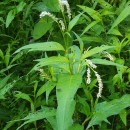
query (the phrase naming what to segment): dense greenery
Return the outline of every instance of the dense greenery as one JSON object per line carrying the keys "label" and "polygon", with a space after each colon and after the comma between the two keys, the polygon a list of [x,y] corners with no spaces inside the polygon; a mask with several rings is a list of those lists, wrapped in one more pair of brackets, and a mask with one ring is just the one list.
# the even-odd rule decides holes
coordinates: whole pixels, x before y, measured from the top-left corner
{"label": "dense greenery", "polygon": [[0,85],[0,130],[20,130],[18,129],[26,130],[99,130],[129,130],[130,126],[130,108],[130,67],[130,28],[129,24],[130,20],[130,0],[46,0],[27,0],[2,0],[0,4]]}

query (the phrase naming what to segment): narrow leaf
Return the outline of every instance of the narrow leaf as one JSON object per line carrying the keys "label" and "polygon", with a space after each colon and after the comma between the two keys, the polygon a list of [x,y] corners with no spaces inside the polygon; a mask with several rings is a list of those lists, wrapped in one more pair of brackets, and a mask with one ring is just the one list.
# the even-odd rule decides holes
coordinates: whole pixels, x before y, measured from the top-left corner
{"label": "narrow leaf", "polygon": [[84,52],[84,54],[83,54],[81,59],[83,60],[84,59],[98,53],[108,49],[114,48],[114,46],[102,46],[100,47],[96,47],[90,50]]}
{"label": "narrow leaf", "polygon": [[109,34],[110,30],[111,30],[115,27],[127,17],[130,13],[129,10],[130,12],[130,5],[127,5],[120,14],[117,18],[112,25],[112,26],[108,32]]}
{"label": "narrow leaf", "polygon": [[78,5],[78,7],[79,7],[84,11],[90,15],[93,19],[97,21],[101,21],[101,16],[99,12],[93,9],[86,6],[82,6]]}
{"label": "narrow leaf", "polygon": [[121,67],[126,67],[120,64],[116,63],[115,63],[111,61],[104,59],[92,59],[92,61],[95,65],[96,64],[109,65]]}
{"label": "narrow leaf", "polygon": [[16,10],[14,9],[10,11],[7,16],[6,21],[6,28],[8,28],[8,27],[14,18],[16,14]]}
{"label": "narrow leaf", "polygon": [[2,89],[4,87],[11,76],[13,74],[11,74],[7,76],[1,80],[0,81],[0,89]]}
{"label": "narrow leaf", "polygon": [[48,117],[55,116],[55,109],[44,107],[42,109],[34,113],[29,113],[25,118],[18,120],[13,120],[16,121],[24,120],[26,121],[15,130],[18,130],[24,126],[26,124],[39,120],[43,119]]}
{"label": "narrow leaf", "polygon": [[32,99],[30,98],[28,94],[20,92],[14,96],[17,97],[19,100],[19,98],[29,101],[31,103],[33,103]]}
{"label": "narrow leaf", "polygon": [[81,36],[85,33],[95,25],[100,21],[94,21],[90,23],[84,30],[81,35]]}
{"label": "narrow leaf", "polygon": [[[51,90],[57,85],[53,82],[49,81],[45,83],[38,91],[36,95],[36,98],[43,94],[45,92],[50,91],[51,88]],[[49,94],[48,95],[49,97]]]}
{"label": "narrow leaf", "polygon": [[79,14],[73,18],[70,22],[68,27],[68,31],[70,31],[76,24],[82,14],[83,13]]}
{"label": "narrow leaf", "polygon": [[56,51],[60,50],[64,51],[64,49],[62,45],[56,42],[44,42],[42,43],[37,43],[31,44],[24,46],[17,50],[14,54],[26,49],[29,49],[29,51]]}

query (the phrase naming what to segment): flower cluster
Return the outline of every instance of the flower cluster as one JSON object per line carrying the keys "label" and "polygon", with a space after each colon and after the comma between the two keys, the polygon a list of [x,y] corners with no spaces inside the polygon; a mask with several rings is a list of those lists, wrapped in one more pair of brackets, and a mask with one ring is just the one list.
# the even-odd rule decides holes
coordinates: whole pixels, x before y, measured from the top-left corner
{"label": "flower cluster", "polygon": [[90,68],[93,70],[97,79],[99,90],[97,96],[98,98],[101,97],[103,86],[102,80],[100,76],[94,69],[95,69],[98,67],[94,64],[93,64],[91,60],[87,59],[84,60],[86,61],[88,65],[87,74],[87,78],[86,83],[89,84],[91,83],[91,79]]}
{"label": "flower cluster", "polygon": [[99,89],[97,96],[98,98],[101,97],[103,86],[102,80],[99,74],[95,71],[94,70],[95,75],[97,78]]}
{"label": "flower cluster", "polygon": [[65,26],[63,21],[61,19],[59,22],[61,25],[61,29],[64,31],[65,30]]}
{"label": "flower cluster", "polygon": [[40,16],[39,14],[40,18],[41,18],[45,16],[47,16],[51,18],[55,21],[57,22],[58,20],[58,18],[57,18],[52,14],[50,12],[44,11],[42,12],[41,12]]}
{"label": "flower cluster", "polygon": [[84,60],[88,63],[88,65],[94,69],[96,69],[98,67],[94,64],[93,64],[91,60],[87,59]]}
{"label": "flower cluster", "polygon": [[67,0],[59,0],[59,2],[60,8],[63,13],[64,9],[64,6],[66,6],[68,17],[70,20],[71,18],[71,12],[69,4]]}
{"label": "flower cluster", "polygon": [[111,61],[115,61],[114,60],[111,54],[105,51],[103,51],[102,54],[106,56],[105,57],[109,58]]}
{"label": "flower cluster", "polygon": [[89,84],[90,84],[91,80],[90,68],[88,66],[87,73],[87,78],[86,83]]}

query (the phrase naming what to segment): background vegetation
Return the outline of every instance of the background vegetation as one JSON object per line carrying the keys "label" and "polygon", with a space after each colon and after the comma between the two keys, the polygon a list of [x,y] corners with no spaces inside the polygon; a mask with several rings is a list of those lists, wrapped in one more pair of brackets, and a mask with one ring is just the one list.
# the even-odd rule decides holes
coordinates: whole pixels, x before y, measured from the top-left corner
{"label": "background vegetation", "polygon": [[0,5],[0,87],[0,129],[3,130],[57,130],[128,130],[130,129],[130,75],[130,44],[130,28],[129,24],[130,20],[130,0],[124,0],[68,0],[68,2],[65,0],[60,1],[56,0],[1,0]]}

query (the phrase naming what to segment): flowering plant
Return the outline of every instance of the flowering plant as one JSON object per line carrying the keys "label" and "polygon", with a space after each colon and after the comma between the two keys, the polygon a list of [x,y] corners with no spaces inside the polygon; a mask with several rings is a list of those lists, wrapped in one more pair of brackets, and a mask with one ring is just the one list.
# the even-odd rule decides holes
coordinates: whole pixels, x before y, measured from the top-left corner
{"label": "flowering plant", "polygon": [[[99,68],[103,65],[112,65],[118,67],[122,67],[122,66],[114,62],[114,58],[108,51],[113,52],[116,46],[110,45],[101,44],[93,46],[92,41],[88,46],[84,39],[87,39],[86,32],[92,27],[98,23],[103,22],[96,11],[97,16],[94,15],[95,11],[87,7],[81,6],[77,6],[84,11],[78,13],[78,15],[72,14],[70,6],[67,0],[59,0],[57,2],[58,8],[56,13],[46,10],[42,11],[39,16],[39,21],[35,24],[34,29],[32,32],[33,39],[31,40],[34,42],[24,46],[17,50],[14,54],[18,53],[19,55],[22,51],[27,53],[32,51],[37,52],[42,52],[41,58],[34,60],[37,62],[32,68],[28,75],[34,75],[39,79],[34,82],[34,101],[27,94],[20,92],[15,92],[15,97],[20,98],[26,99],[30,103],[31,113],[21,120],[26,120],[23,124],[17,128],[17,130],[27,123],[33,122],[37,129],[36,121],[42,119],[46,119],[51,125],[54,130],[69,130],[73,129],[73,125],[78,128],[79,127],[83,130],[82,126],[86,126],[87,121],[92,118],[88,126],[88,128],[92,126],[101,122],[104,118],[101,121],[99,118],[94,120],[93,117],[94,110],[99,101],[103,96],[103,86],[104,82],[103,77],[104,73],[99,73]],[[84,114],[86,116],[81,125],[75,126],[77,120],[76,115],[77,111]],[[83,12],[87,12],[95,21],[93,22],[83,30],[84,25],[86,25],[84,21],[85,18],[91,21]],[[44,106],[48,106],[52,96],[54,101],[55,98],[55,102],[51,108]],[[45,103],[37,107],[36,102],[42,102],[44,99]],[[100,23],[97,28],[101,28]],[[85,108],[81,110],[80,106]],[[97,35],[101,33],[97,31]],[[40,111],[36,111],[40,107]],[[55,92],[57,94],[51,94]],[[79,105],[80,107],[77,107]]]}

